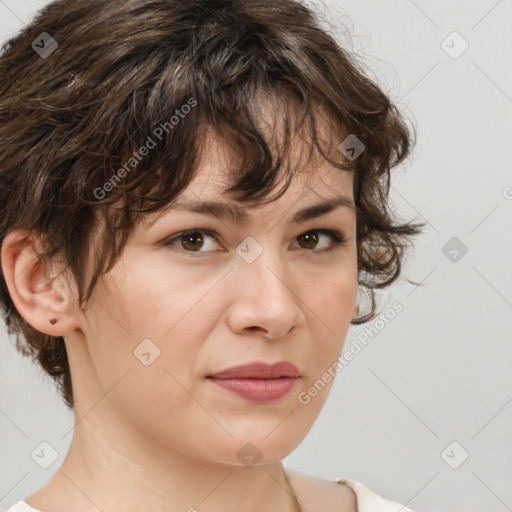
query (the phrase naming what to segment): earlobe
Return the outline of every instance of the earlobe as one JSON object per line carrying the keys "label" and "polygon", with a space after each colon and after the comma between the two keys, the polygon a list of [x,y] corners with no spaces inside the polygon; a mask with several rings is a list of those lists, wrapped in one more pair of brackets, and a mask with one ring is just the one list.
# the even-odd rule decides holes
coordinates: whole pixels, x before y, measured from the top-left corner
{"label": "earlobe", "polygon": [[17,230],[10,233],[4,238],[1,249],[1,258],[3,274],[12,300],[20,315],[31,325],[40,332],[54,336],[62,336],[78,327],[77,319],[73,305],[69,298],[69,286],[64,275],[52,276],[52,270],[42,262],[38,262],[38,254],[35,249],[40,247],[40,240],[35,233],[22,230]]}

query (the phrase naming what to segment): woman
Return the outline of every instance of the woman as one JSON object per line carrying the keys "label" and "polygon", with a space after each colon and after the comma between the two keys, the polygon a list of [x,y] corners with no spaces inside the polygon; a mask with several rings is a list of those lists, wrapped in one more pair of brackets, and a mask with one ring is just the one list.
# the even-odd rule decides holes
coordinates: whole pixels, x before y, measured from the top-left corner
{"label": "woman", "polygon": [[[389,171],[410,153],[411,135],[395,105],[320,25],[310,9],[292,0],[199,0],[58,0],[46,6],[32,23],[6,45],[0,59],[0,202],[5,213],[0,222],[2,273],[0,295],[5,321],[21,352],[33,354],[58,385],[63,400],[76,413],[73,439],[64,461],[48,483],[8,511],[187,511],[324,510],[383,512],[401,507],[351,479],[327,481],[284,468],[281,462],[307,435],[328,397],[349,325],[364,323],[376,316],[375,289],[388,286],[399,277],[405,245],[422,227],[413,223],[396,225],[388,209]],[[369,299],[367,311],[359,312],[358,290]]]}

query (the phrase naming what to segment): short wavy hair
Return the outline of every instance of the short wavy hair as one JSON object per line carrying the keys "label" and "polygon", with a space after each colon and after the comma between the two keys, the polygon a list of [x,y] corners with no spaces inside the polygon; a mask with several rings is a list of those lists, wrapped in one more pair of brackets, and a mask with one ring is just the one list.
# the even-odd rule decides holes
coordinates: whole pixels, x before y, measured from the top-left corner
{"label": "short wavy hair", "polygon": [[[49,264],[59,254],[77,283],[80,308],[85,307],[99,278],[114,266],[137,222],[149,213],[162,210],[186,188],[195,174],[208,126],[234,148],[229,193],[242,203],[260,204],[277,199],[284,193],[295,173],[283,165],[290,146],[292,118],[308,129],[309,145],[340,170],[353,170],[359,283],[371,300],[370,310],[351,321],[355,325],[376,317],[375,290],[389,286],[400,275],[402,258],[412,236],[420,233],[424,224],[396,223],[389,204],[390,170],[406,159],[413,145],[415,131],[385,93],[365,73],[354,52],[344,50],[327,28],[322,28],[320,16],[303,3],[290,0],[59,0],[46,5],[27,27],[2,45],[0,56],[0,242],[14,229],[36,230],[45,241],[38,260]],[[37,360],[45,372],[53,378],[66,405],[74,407],[71,375],[63,337],[53,337],[38,331],[26,322],[13,305],[3,273],[0,282],[0,304],[9,335],[16,335],[16,350]],[[283,107],[285,137],[277,149],[258,128],[252,100],[261,92]],[[329,148],[337,148],[351,134],[364,144],[364,151],[356,158],[342,158],[342,152],[323,148],[317,132],[319,115],[330,124]],[[90,283],[84,283],[84,270],[94,228],[100,221],[103,229]],[[286,170],[286,186],[275,196],[270,196],[281,168]]]}

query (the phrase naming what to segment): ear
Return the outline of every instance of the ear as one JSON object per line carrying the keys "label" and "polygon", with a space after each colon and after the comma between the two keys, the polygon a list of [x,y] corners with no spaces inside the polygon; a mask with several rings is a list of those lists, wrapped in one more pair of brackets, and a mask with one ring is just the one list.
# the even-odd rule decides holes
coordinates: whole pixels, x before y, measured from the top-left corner
{"label": "ear", "polygon": [[[77,304],[77,296],[76,283],[69,281],[65,273],[60,273],[64,266],[53,263],[52,268],[38,261],[36,249],[40,251],[42,247],[42,239],[36,231],[16,230],[7,234],[2,243],[1,252],[1,259],[3,274],[12,300],[17,310],[24,319],[38,331],[54,336],[63,336],[72,331],[80,328]],[[53,326],[49,321],[53,318],[58,320]]]}

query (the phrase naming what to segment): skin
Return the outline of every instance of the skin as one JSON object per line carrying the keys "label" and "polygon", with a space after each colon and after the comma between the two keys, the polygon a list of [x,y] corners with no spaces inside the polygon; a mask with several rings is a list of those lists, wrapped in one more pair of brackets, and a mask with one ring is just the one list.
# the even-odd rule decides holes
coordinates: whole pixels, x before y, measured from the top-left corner
{"label": "skin", "polygon": [[[343,207],[296,226],[290,220],[297,210],[342,193],[353,199],[353,174],[320,162],[311,176],[297,176],[285,194],[275,202],[247,210],[253,217],[246,226],[187,211],[171,211],[159,217],[154,214],[136,228],[116,265],[99,281],[88,309],[83,314],[77,307],[75,281],[56,271],[36,263],[34,247],[39,241],[36,233],[12,231],[2,244],[2,266],[15,307],[32,326],[45,333],[64,337],[73,379],[75,402],[75,426],[70,448],[59,470],[45,486],[25,499],[29,505],[47,511],[185,511],[232,512],[264,510],[295,511],[284,477],[281,461],[301,443],[318,417],[332,386],[332,379],[306,406],[298,402],[297,395],[311,387],[339,357],[355,308],[357,289],[356,219],[353,212]],[[228,392],[206,379],[207,375],[237,365],[255,361],[274,362],[288,360],[298,367],[302,376],[293,391],[279,401],[258,405]],[[286,469],[287,474],[301,504],[308,512],[329,510],[356,511],[354,494],[348,487]],[[181,197],[230,201],[222,192],[225,182],[220,170],[225,162],[222,144],[212,137],[196,177]],[[186,250],[183,238],[172,246],[159,243],[183,230],[210,229],[219,235],[219,242],[203,233],[203,242],[194,243],[201,253]],[[330,236],[319,233],[316,247],[298,235],[321,228],[337,230],[347,241],[333,252],[320,252],[332,244]],[[249,265],[235,252],[238,245],[250,235],[264,248],[262,254]],[[148,337],[161,352],[151,365],[145,366],[132,352]],[[262,454],[255,467],[246,467],[236,453],[250,441]],[[54,326],[48,322],[52,317],[59,319]],[[87,277],[93,268],[89,257]]]}

